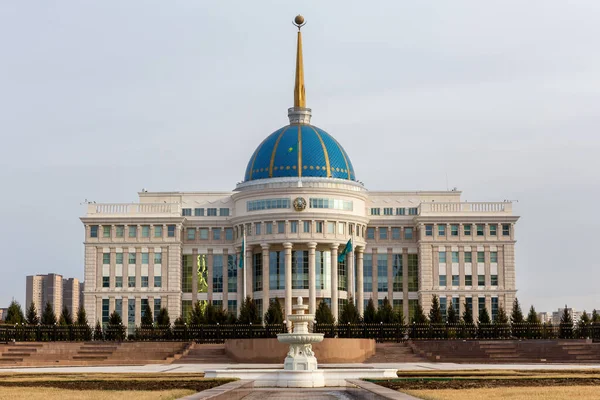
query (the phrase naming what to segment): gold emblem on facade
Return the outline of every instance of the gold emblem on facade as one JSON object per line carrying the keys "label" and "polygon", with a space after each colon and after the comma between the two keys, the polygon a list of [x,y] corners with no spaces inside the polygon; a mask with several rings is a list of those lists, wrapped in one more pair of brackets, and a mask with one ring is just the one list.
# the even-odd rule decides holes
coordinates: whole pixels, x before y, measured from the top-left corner
{"label": "gold emblem on facade", "polygon": [[307,204],[305,199],[301,197],[297,197],[299,198],[294,199],[293,204],[295,210],[298,211],[303,211],[306,207]]}

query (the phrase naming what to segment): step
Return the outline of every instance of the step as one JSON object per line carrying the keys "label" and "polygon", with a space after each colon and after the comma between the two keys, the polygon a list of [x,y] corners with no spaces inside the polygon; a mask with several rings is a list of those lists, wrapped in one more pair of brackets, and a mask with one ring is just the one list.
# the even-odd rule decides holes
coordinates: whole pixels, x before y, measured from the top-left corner
{"label": "step", "polygon": [[7,352],[35,352],[39,349],[38,348],[28,347],[23,347],[19,346],[18,348],[14,348],[14,347],[7,348]]}
{"label": "step", "polygon": [[104,356],[102,357],[84,356],[76,356],[78,355],[74,356],[73,357],[74,360],[87,361],[100,361],[108,359],[109,358]]}
{"label": "step", "polygon": [[0,355],[0,357],[4,357],[8,356],[9,357],[13,356],[18,357],[26,357],[31,356],[32,353],[26,352],[18,352],[14,351],[16,352],[3,353],[5,354]]}

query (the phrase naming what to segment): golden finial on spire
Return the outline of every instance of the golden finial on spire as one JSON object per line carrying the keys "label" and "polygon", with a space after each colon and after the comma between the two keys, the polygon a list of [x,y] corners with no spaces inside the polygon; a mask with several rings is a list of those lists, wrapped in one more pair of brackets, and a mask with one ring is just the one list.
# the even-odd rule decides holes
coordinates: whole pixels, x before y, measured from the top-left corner
{"label": "golden finial on spire", "polygon": [[306,24],[304,17],[301,15],[297,15],[294,20],[294,25],[298,27],[297,51],[296,66],[295,82],[294,93],[294,107],[306,108],[306,103],[303,68],[302,42],[302,38],[300,30],[302,26]]}

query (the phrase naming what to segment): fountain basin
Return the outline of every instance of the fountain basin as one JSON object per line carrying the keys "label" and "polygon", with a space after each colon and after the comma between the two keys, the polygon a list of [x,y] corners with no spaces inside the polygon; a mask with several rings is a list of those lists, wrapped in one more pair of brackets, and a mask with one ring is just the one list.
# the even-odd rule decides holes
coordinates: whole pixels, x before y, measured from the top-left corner
{"label": "fountain basin", "polygon": [[305,334],[301,333],[288,333],[286,334],[278,334],[277,337],[278,341],[288,344],[298,344],[300,345],[317,343],[322,342],[325,334],[320,333],[316,334],[312,333]]}

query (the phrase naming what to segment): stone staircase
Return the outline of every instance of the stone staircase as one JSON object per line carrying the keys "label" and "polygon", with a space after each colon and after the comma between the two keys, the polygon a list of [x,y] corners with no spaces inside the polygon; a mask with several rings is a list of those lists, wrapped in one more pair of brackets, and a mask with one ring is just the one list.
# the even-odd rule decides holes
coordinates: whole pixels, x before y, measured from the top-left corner
{"label": "stone staircase", "polygon": [[0,366],[13,366],[18,364],[29,358],[33,354],[37,352],[44,345],[35,343],[16,343],[11,345],[5,345],[0,348]]}
{"label": "stone staircase", "polygon": [[226,353],[224,344],[199,344],[193,343],[178,360],[172,362],[176,364],[192,364],[196,363],[201,364],[220,364],[235,363]]}
{"label": "stone staircase", "polygon": [[98,363],[106,360],[113,355],[114,352],[120,347],[121,343],[117,342],[91,342],[89,343],[85,343],[77,350],[77,354],[71,358],[75,361],[84,361],[92,363]]}
{"label": "stone staircase", "polygon": [[422,362],[427,360],[421,356],[416,354],[408,343],[376,343],[376,353],[365,361],[365,363],[401,363]]}

